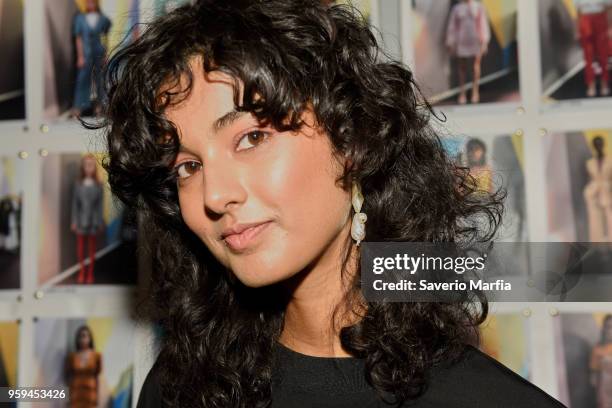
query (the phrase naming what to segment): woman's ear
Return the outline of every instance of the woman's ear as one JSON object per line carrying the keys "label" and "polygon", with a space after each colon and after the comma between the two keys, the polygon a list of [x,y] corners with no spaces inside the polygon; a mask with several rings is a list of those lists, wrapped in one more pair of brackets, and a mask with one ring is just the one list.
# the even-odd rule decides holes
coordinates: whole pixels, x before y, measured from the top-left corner
{"label": "woman's ear", "polygon": [[345,175],[351,175],[351,177],[348,177],[346,181],[351,182],[353,181],[353,177],[352,176],[357,170],[354,156],[349,152],[345,152],[343,156],[343,160]]}

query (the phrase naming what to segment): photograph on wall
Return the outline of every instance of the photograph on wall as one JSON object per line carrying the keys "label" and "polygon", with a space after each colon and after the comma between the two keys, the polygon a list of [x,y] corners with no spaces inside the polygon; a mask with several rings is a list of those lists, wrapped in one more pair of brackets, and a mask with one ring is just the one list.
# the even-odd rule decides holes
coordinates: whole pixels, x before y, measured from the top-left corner
{"label": "photograph on wall", "polygon": [[20,288],[20,283],[22,228],[23,189],[25,185],[26,161],[20,159],[6,156],[0,156],[0,289],[16,289]]}
{"label": "photograph on wall", "polygon": [[588,243],[594,249],[588,253],[588,272],[601,273],[611,270],[612,266],[612,129],[591,129],[591,130],[568,132],[552,132],[542,138],[545,170],[548,219],[547,241],[552,242],[571,242]]}
{"label": "photograph on wall", "polygon": [[102,154],[83,153],[67,154],[51,154],[43,158],[39,248],[39,270],[38,283],[47,287],[55,285],[135,285],[137,276],[136,248],[137,244],[137,225],[135,213],[126,210],[110,192],[105,171],[101,166]]}
{"label": "photograph on wall", "polygon": [[541,63],[542,93],[545,102],[610,96],[610,75],[612,51],[612,0],[538,0]]}
{"label": "photograph on wall", "polygon": [[[488,193],[493,193],[501,189],[505,190],[507,194],[504,203],[504,212],[501,223],[492,241],[508,243],[501,247],[506,254],[511,255],[507,259],[513,265],[505,265],[502,273],[514,275],[529,275],[528,253],[527,246],[522,243],[528,242],[528,234],[525,193],[525,181],[523,139],[519,134],[494,136],[486,135],[473,136],[461,135],[442,136],[442,142],[445,150],[458,166],[468,169],[474,180],[475,194]],[[493,273],[499,269],[493,268]]]}
{"label": "photograph on wall", "polygon": [[101,105],[104,100],[101,71],[110,54],[122,44],[130,42],[138,36],[138,23],[140,15],[140,0],[44,0],[45,21],[43,45],[44,53],[44,116],[48,119],[73,119],[79,116],[93,116],[99,114]]}
{"label": "photograph on wall", "polygon": [[[15,321],[0,321],[0,387],[17,387],[18,354],[19,330],[19,324]],[[4,403],[1,406],[16,406],[16,404]]]}
{"label": "photograph on wall", "polygon": [[479,348],[482,351],[492,357],[524,378],[528,380],[532,380],[528,348],[529,341],[527,323],[524,317],[518,313],[491,313],[480,327],[481,341]]}
{"label": "photograph on wall", "polygon": [[[128,408],[132,407],[132,392],[134,357],[134,322],[123,318],[92,318],[44,318],[36,319],[34,327],[34,353],[36,372],[36,386],[45,387],[66,387],[69,391],[70,399],[68,406]],[[56,401],[47,401],[34,406],[59,408],[67,406],[66,402]]]}
{"label": "photograph on wall", "polygon": [[559,387],[559,395],[558,399],[570,408],[596,408],[612,406],[612,313],[562,313],[554,321],[555,337],[556,370]]}
{"label": "photograph on wall", "polygon": [[4,61],[11,61],[0,65],[0,120],[19,119],[25,119],[25,77],[24,54],[24,0],[0,0],[0,50],[2,50],[2,57]]}
{"label": "photograph on wall", "polygon": [[469,169],[471,174],[475,177],[477,190],[493,193],[500,188],[507,189],[507,196],[505,202],[505,213],[496,241],[513,242],[528,242],[527,216],[526,212],[523,137],[518,134],[510,135],[486,136],[482,135],[476,136],[458,135],[444,136],[442,140],[445,150],[454,160],[456,164]]}
{"label": "photograph on wall", "polygon": [[432,104],[445,105],[460,105],[484,103],[517,103],[520,99],[518,59],[517,24],[517,0],[412,0],[411,33],[414,52],[414,73],[424,95]]}

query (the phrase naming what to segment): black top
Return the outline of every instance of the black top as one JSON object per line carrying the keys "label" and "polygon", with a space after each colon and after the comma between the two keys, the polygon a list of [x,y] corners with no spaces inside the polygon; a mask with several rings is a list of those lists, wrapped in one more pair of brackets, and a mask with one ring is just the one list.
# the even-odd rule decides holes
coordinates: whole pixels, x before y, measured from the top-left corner
{"label": "black top", "polygon": [[[434,367],[431,372],[431,378],[428,389],[420,398],[402,405],[407,408],[502,408],[568,408],[542,390],[497,361],[474,347],[468,346],[461,360],[450,367]],[[271,408],[390,408],[378,396],[375,390],[366,382],[364,374],[364,361],[356,358],[334,358],[309,356],[294,351],[278,343],[278,357],[272,389],[273,401]],[[138,400],[137,408],[162,408],[156,374],[155,365],[147,375]]]}

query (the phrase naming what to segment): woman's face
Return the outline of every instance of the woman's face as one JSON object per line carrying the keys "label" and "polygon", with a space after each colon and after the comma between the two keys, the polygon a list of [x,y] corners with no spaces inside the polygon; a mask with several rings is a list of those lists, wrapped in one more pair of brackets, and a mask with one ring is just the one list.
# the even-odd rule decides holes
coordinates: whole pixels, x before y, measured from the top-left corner
{"label": "woman's face", "polygon": [[92,158],[85,158],[83,163],[83,167],[85,175],[92,178],[95,173],[96,167],[96,163],[94,159]]}
{"label": "woman's face", "polygon": [[[205,75],[194,75],[193,91],[183,102],[168,109],[165,115],[178,127],[182,148],[177,157],[179,203],[183,219],[190,229],[194,231],[217,259],[228,268],[247,286],[258,287],[282,281],[301,271],[325,254],[325,250],[344,238],[350,221],[350,193],[339,187],[335,181],[342,171],[343,165],[332,156],[332,150],[327,134],[306,125],[298,132],[278,132],[271,127],[260,127],[256,119],[249,113],[240,114],[234,111],[233,90],[229,76],[218,71]],[[203,72],[199,60],[193,59],[191,64],[194,74]],[[309,113],[303,117],[312,125],[313,116]],[[255,225],[240,233],[241,228]]]}
{"label": "woman's face", "polygon": [[78,339],[80,347],[80,349],[88,349],[91,343],[91,338],[90,334],[88,330],[81,330],[79,334],[79,338]]}
{"label": "woman's face", "polygon": [[484,153],[483,149],[479,147],[476,147],[470,151],[470,162],[473,163],[480,163],[483,157]]}
{"label": "woman's face", "polygon": [[86,0],[86,11],[89,12],[93,12],[98,10],[98,1],[96,0]]}
{"label": "woman's face", "polygon": [[604,140],[601,138],[595,138],[593,141],[593,145],[596,151],[599,151],[603,150],[604,146]]}

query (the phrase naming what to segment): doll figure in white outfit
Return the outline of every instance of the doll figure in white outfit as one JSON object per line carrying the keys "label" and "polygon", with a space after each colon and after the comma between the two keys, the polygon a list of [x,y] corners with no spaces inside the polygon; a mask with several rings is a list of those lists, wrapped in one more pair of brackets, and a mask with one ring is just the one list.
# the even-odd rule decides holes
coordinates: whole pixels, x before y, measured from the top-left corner
{"label": "doll figure in white outfit", "polygon": [[452,7],[446,33],[446,45],[451,55],[458,58],[459,87],[460,91],[458,100],[458,104],[465,104],[467,100],[465,86],[468,63],[472,60],[473,80],[471,102],[476,103],[480,102],[479,85],[481,73],[481,63],[482,57],[487,51],[491,36],[486,11],[483,5],[475,0],[464,0]]}

